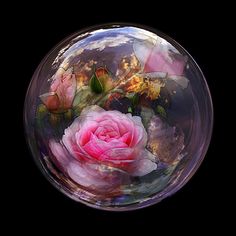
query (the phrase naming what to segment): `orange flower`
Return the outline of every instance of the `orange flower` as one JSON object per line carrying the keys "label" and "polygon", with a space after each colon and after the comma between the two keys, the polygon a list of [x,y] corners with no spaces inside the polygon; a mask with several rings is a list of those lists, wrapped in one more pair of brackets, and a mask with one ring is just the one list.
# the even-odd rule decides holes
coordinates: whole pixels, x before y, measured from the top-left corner
{"label": "orange flower", "polygon": [[134,75],[125,86],[125,91],[130,92],[138,93],[142,94],[146,94],[146,96],[152,100],[153,100],[159,97],[161,87],[164,87],[164,83],[157,79],[150,79],[144,78],[140,76]]}

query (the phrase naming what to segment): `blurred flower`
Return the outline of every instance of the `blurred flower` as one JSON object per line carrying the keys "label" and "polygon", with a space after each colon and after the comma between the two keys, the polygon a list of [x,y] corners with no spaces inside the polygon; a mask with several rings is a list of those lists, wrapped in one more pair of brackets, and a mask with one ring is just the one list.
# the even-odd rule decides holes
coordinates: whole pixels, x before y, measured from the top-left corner
{"label": "blurred flower", "polygon": [[143,78],[142,76],[138,75],[134,75],[125,85],[124,87],[125,91],[130,92],[128,93],[133,92],[142,94],[146,94],[147,98],[149,98],[152,100],[157,99],[160,93],[161,87],[164,87],[164,82],[157,79],[155,79]]}
{"label": "blurred flower", "polygon": [[146,63],[145,61],[143,72],[147,73],[152,72],[163,72],[168,74],[169,75],[175,75],[179,76],[183,75],[183,71],[186,63],[186,59],[182,55],[174,53],[160,46],[155,46],[151,51],[148,57]]}
{"label": "blurred flower", "polygon": [[175,127],[170,126],[160,118],[159,117],[154,115],[151,119],[148,125],[147,134],[148,132],[148,141],[147,146],[150,151],[154,154],[158,156],[159,160],[166,163],[172,164],[182,156],[180,154],[184,147],[184,136],[183,132]]}
{"label": "blurred flower", "polygon": [[89,79],[87,75],[85,73],[79,72],[81,73],[76,74],[77,87],[77,91],[78,90],[85,85],[88,84]]}
{"label": "blurred flower", "polygon": [[160,42],[155,42],[154,44],[149,42],[142,42],[136,41],[133,45],[133,49],[136,56],[141,65],[141,72],[144,78],[148,77],[149,78],[155,78],[172,80],[179,84],[183,89],[187,87],[189,81],[184,75],[184,71],[187,61],[187,57],[181,54],[174,48],[170,44],[166,43],[164,45]]}
{"label": "blurred flower", "polygon": [[133,46],[134,52],[136,56],[141,64],[143,73],[160,72],[168,74],[168,76],[174,75],[177,76],[182,76],[186,64],[187,58],[181,54],[169,45],[162,45],[159,41],[154,44],[153,44],[149,42],[145,42],[135,41]]}
{"label": "blurred flower", "polygon": [[56,74],[54,79],[50,87],[50,92],[48,93],[42,94],[40,97],[42,101],[45,105],[49,111],[55,112],[59,112],[64,111],[71,108],[73,100],[75,95],[76,89],[76,79],[74,74],[73,74],[70,70],[63,73],[60,73]]}
{"label": "blurred flower", "polygon": [[135,73],[139,72],[141,68],[141,66],[138,59],[137,58],[134,54],[132,54],[129,56],[123,57],[120,63],[117,71],[116,74],[117,77],[121,77],[124,78],[124,77],[128,78],[132,76]]}

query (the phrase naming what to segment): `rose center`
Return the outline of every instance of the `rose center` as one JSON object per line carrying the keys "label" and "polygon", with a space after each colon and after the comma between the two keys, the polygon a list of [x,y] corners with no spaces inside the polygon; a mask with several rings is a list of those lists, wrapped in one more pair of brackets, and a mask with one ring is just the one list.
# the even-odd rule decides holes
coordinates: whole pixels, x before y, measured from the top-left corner
{"label": "rose center", "polygon": [[112,140],[120,138],[120,134],[116,130],[111,127],[98,127],[94,133],[98,138],[98,139],[108,142]]}

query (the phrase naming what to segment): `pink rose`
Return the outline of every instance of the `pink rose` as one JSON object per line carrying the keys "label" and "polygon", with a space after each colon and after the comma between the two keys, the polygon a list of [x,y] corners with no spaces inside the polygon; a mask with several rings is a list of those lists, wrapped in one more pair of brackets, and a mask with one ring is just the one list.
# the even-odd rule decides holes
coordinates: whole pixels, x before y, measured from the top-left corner
{"label": "pink rose", "polygon": [[76,89],[76,81],[75,74],[73,74],[69,71],[65,72],[56,74],[52,84],[51,83],[50,92],[42,95],[40,97],[43,102],[46,106],[48,110],[53,111],[63,111],[68,109],[71,108],[73,100],[75,95]]}
{"label": "pink rose", "polygon": [[184,71],[187,61],[187,57],[181,54],[172,47],[167,43],[158,43],[154,45],[149,42],[142,42],[136,41],[133,46],[134,52],[140,63],[142,68],[142,73],[144,77],[151,78],[166,78],[167,75],[169,79],[174,81],[184,89],[188,86],[188,79],[184,75]]}
{"label": "pink rose", "polygon": [[159,72],[168,73],[169,76],[174,75],[179,76],[183,75],[183,73],[186,62],[185,58],[182,55],[174,53],[160,46],[155,46],[150,52],[148,56],[143,69],[145,73],[155,72]]}
{"label": "pink rose", "polygon": [[142,42],[136,41],[133,46],[134,51],[136,56],[141,64],[142,65],[143,73],[151,73],[153,72],[168,73],[168,76],[182,76],[183,74],[186,63],[186,58],[182,55],[177,52],[174,52],[172,48],[167,44],[164,44],[158,43],[155,45],[151,44],[148,42]]}
{"label": "pink rose", "polygon": [[82,186],[91,188],[95,190],[104,191],[118,187],[131,176],[142,176],[147,174],[156,169],[155,156],[145,148],[147,143],[147,134],[143,125],[140,117],[134,116],[130,114],[124,114],[118,111],[107,111],[97,106],[92,106],[83,110],[80,117],[76,118],[70,127],[66,129],[60,143],[51,140],[49,145],[55,158],[55,162],[69,177]]}

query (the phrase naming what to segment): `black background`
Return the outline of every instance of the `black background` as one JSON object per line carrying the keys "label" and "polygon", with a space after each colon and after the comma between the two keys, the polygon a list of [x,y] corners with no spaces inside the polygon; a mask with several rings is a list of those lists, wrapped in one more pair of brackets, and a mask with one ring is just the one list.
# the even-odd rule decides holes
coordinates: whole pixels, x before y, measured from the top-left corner
{"label": "black background", "polygon": [[[177,233],[187,232],[186,227],[190,227],[193,232],[202,232],[206,228],[228,230],[221,223],[231,208],[224,199],[225,195],[225,181],[222,176],[222,156],[227,157],[224,147],[226,143],[226,129],[223,125],[226,113],[222,112],[226,90],[222,84],[222,79],[217,70],[221,67],[219,42],[226,40],[221,35],[226,31],[224,17],[219,17],[226,9],[222,6],[208,7],[206,3],[197,3],[191,2],[181,5],[168,2],[165,6],[157,2],[153,4],[146,1],[129,5],[121,2],[91,3],[87,1],[83,3],[66,2],[50,6],[41,2],[15,6],[9,10],[9,17],[14,17],[13,23],[5,26],[10,31],[5,34],[10,50],[6,53],[11,59],[7,60],[9,68],[6,73],[12,77],[5,82],[12,83],[8,98],[12,105],[9,111],[11,115],[14,132],[16,136],[11,136],[12,132],[7,131],[6,138],[10,154],[8,155],[9,165],[2,167],[6,172],[4,180],[7,186],[6,196],[7,218],[10,222],[19,223],[17,229],[27,231],[32,225],[37,230],[43,230],[48,226],[52,229],[73,229],[78,233],[84,230],[99,230],[112,233],[108,226],[115,231],[119,229],[125,233],[125,226],[132,230],[143,228],[148,234],[153,230],[158,234],[161,230],[169,233],[172,229]],[[42,59],[52,47],[68,35],[82,28],[98,24],[111,22],[130,22],[149,26],[160,30],[173,38],[183,46],[195,59],[203,71],[211,91],[214,105],[215,119],[212,141],[204,161],[195,175],[178,193],[158,204],[144,209],[130,212],[116,213],[95,210],[68,199],[48,183],[37,168],[31,157],[25,141],[23,126],[23,106],[25,94],[32,75],[34,71]],[[13,139],[17,144],[14,148],[11,143]]]}

